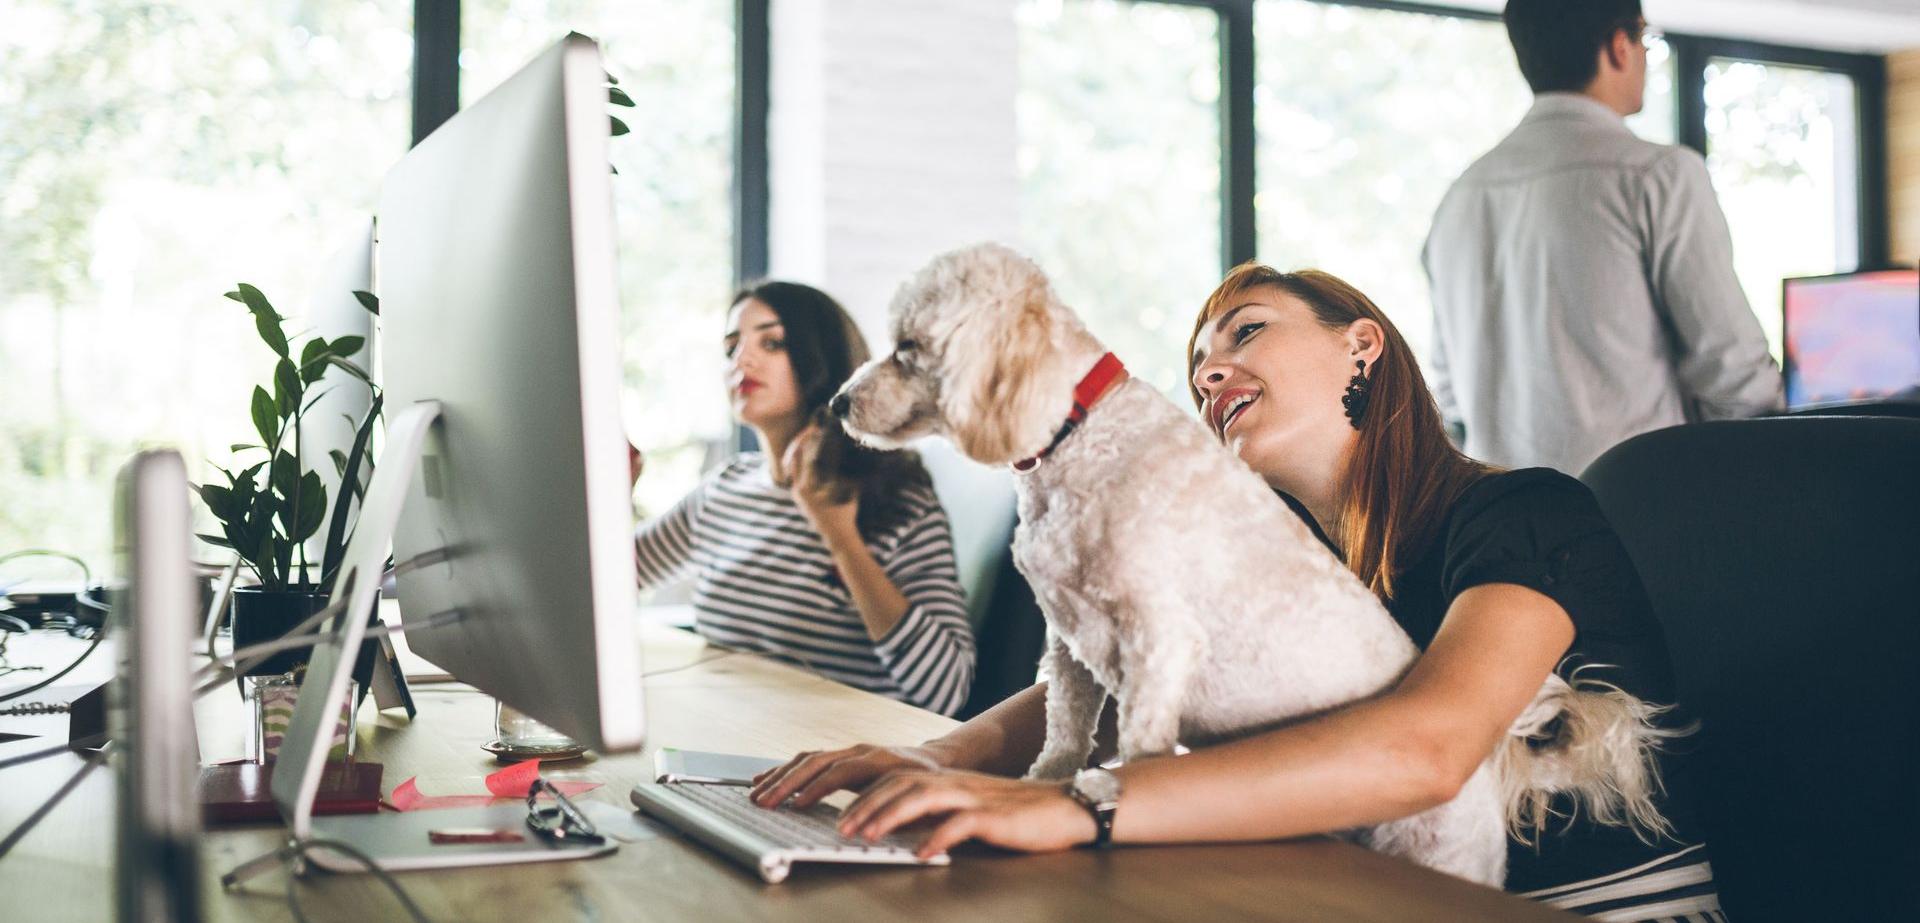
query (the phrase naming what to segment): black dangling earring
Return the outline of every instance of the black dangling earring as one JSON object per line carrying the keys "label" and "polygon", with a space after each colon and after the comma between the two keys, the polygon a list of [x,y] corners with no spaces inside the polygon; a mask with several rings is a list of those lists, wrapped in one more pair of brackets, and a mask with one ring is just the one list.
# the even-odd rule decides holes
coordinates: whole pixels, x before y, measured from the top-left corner
{"label": "black dangling earring", "polygon": [[1355,429],[1359,429],[1370,399],[1371,382],[1365,373],[1365,360],[1358,360],[1356,364],[1357,372],[1350,380],[1349,384],[1341,400],[1346,415]]}

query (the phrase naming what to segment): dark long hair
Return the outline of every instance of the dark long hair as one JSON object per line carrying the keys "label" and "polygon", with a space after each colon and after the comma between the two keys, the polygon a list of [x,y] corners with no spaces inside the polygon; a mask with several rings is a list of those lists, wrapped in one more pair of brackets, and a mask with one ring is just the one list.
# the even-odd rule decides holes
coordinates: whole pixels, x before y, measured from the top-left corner
{"label": "dark long hair", "polygon": [[863,446],[851,438],[826,408],[831,399],[871,353],[851,316],[830,295],[810,286],[793,282],[761,281],[739,289],[730,305],[752,297],[770,307],[784,329],[785,348],[798,389],[802,422],[816,424],[822,435],[814,467],[815,478],[833,485],[832,500],[844,503],[857,493],[860,500],[855,522],[863,538],[872,540],[906,524],[912,510],[905,493],[912,486],[931,487],[931,479],[915,452],[907,451],[880,451]]}

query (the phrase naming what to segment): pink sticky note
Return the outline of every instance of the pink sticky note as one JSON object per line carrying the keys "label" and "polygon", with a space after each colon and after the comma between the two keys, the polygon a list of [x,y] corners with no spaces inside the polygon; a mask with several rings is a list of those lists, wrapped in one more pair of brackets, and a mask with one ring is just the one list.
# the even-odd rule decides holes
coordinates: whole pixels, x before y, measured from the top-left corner
{"label": "pink sticky note", "polygon": [[403,812],[412,810],[424,799],[417,786],[417,777],[410,777],[394,789],[389,797],[389,801],[394,807]]}
{"label": "pink sticky note", "polygon": [[[534,778],[538,776],[537,764],[528,761],[497,772],[481,780],[490,794],[462,793],[462,788],[471,791],[473,779],[430,779],[429,790],[437,794],[428,794],[421,791],[418,777],[410,777],[395,788],[388,798],[388,803],[402,812],[451,808],[483,807],[510,799],[524,798]],[[584,780],[551,780],[554,786],[570,798],[599,788],[602,783]],[[450,788],[452,793],[442,793]]]}
{"label": "pink sticky note", "polygon": [[496,797],[525,797],[535,779],[539,777],[539,760],[526,760],[513,764],[485,777],[486,789]]}

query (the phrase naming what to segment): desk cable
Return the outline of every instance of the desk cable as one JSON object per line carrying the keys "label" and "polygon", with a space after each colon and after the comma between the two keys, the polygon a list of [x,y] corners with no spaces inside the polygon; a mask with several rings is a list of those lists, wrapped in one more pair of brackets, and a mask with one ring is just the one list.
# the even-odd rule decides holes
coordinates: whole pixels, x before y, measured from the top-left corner
{"label": "desk cable", "polygon": [[[0,555],[0,564],[17,559],[31,557],[52,557],[71,562],[79,568],[82,574],[82,587],[75,595],[76,606],[92,609],[104,615],[110,612],[111,607],[91,595],[92,575],[91,570],[81,558],[63,552],[41,549],[26,549]],[[103,631],[96,630],[91,643],[75,660],[59,671],[34,684],[0,695],[0,703],[22,697],[50,686],[70,673],[84,662],[98,647],[104,635]]]}
{"label": "desk cable", "polygon": [[641,676],[642,680],[686,670],[701,666],[746,652],[732,649],[723,649],[720,653],[700,658],[692,662],[678,666],[643,672]]}
{"label": "desk cable", "polygon": [[[283,651],[313,646],[330,638],[332,633],[324,631],[301,633],[339,610],[340,606],[328,606],[281,638],[250,645],[217,658],[194,676],[196,698],[223,685],[234,673],[243,673],[272,655]],[[414,620],[411,627],[417,631],[459,621],[464,615],[460,610],[450,610]],[[365,630],[363,641],[395,634],[404,634],[409,626],[404,624],[396,626],[383,626]]]}
{"label": "desk cable", "polygon": [[297,923],[310,923],[299,901],[297,887],[302,863],[308,853],[315,850],[324,850],[344,855],[362,866],[392,892],[415,923],[430,923],[429,919],[409,894],[388,871],[359,849],[345,842],[320,838],[290,841],[273,851],[243,863],[221,876],[221,887],[230,890],[273,865],[287,870],[286,900]]}

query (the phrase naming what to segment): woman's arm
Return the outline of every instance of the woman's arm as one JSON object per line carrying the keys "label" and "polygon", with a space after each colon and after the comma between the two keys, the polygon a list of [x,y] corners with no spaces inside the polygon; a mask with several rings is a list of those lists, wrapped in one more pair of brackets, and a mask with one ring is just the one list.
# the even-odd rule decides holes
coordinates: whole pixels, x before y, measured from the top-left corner
{"label": "woman's arm", "polygon": [[690,568],[694,541],[694,527],[705,486],[703,482],[665,513],[639,525],[635,531],[635,560],[639,586],[644,589],[658,586],[684,574]]}
{"label": "woman's arm", "polygon": [[932,496],[879,558],[868,547],[858,527],[859,494],[851,492],[843,502],[835,502],[831,485],[821,481],[814,462],[820,438],[818,430],[809,427],[787,449],[787,470],[793,472],[793,494],[797,505],[821,537],[874,645],[875,654],[896,685],[903,701],[950,716],[965,704],[973,675],[975,649],[945,513]]}
{"label": "woman's arm", "polygon": [[[1574,640],[1574,626],[1562,607],[1540,593],[1515,585],[1490,583],[1459,594],[1432,644],[1394,691],[1312,720],[1184,755],[1138,761],[1117,770],[1124,787],[1114,825],[1114,839],[1125,843],[1276,839],[1365,826],[1416,813],[1450,799],[1498,744]],[[929,855],[972,836],[1015,849],[1053,849],[1092,838],[1087,814],[1063,809],[1071,800],[1055,786],[1043,786],[965,773],[902,772],[871,786],[843,815],[843,831],[876,837],[925,815],[951,815],[923,847]]]}
{"label": "woman's arm", "polygon": [[868,548],[857,527],[858,493],[843,502],[833,502],[831,485],[820,480],[815,472],[814,457],[821,437],[818,430],[810,425],[791,441],[784,452],[783,467],[791,476],[791,489],[796,505],[821,537],[872,640],[885,637],[908,612],[911,603],[889,577]]}
{"label": "woman's arm", "polygon": [[890,578],[866,545],[854,522],[853,509],[858,504],[850,502],[844,515],[819,517],[815,524],[867,630],[869,637],[876,640],[886,637],[908,612],[912,604]]}
{"label": "woman's arm", "polygon": [[1293,727],[1199,751],[1184,758],[1149,760],[1121,769],[1125,795],[1115,819],[1115,839],[1145,842],[1289,837],[1375,824],[1410,815],[1448,801],[1493,751],[1571,645],[1575,633],[1569,616],[1547,596],[1513,584],[1490,584],[1471,588],[1456,598],[1432,644],[1393,692]]}

